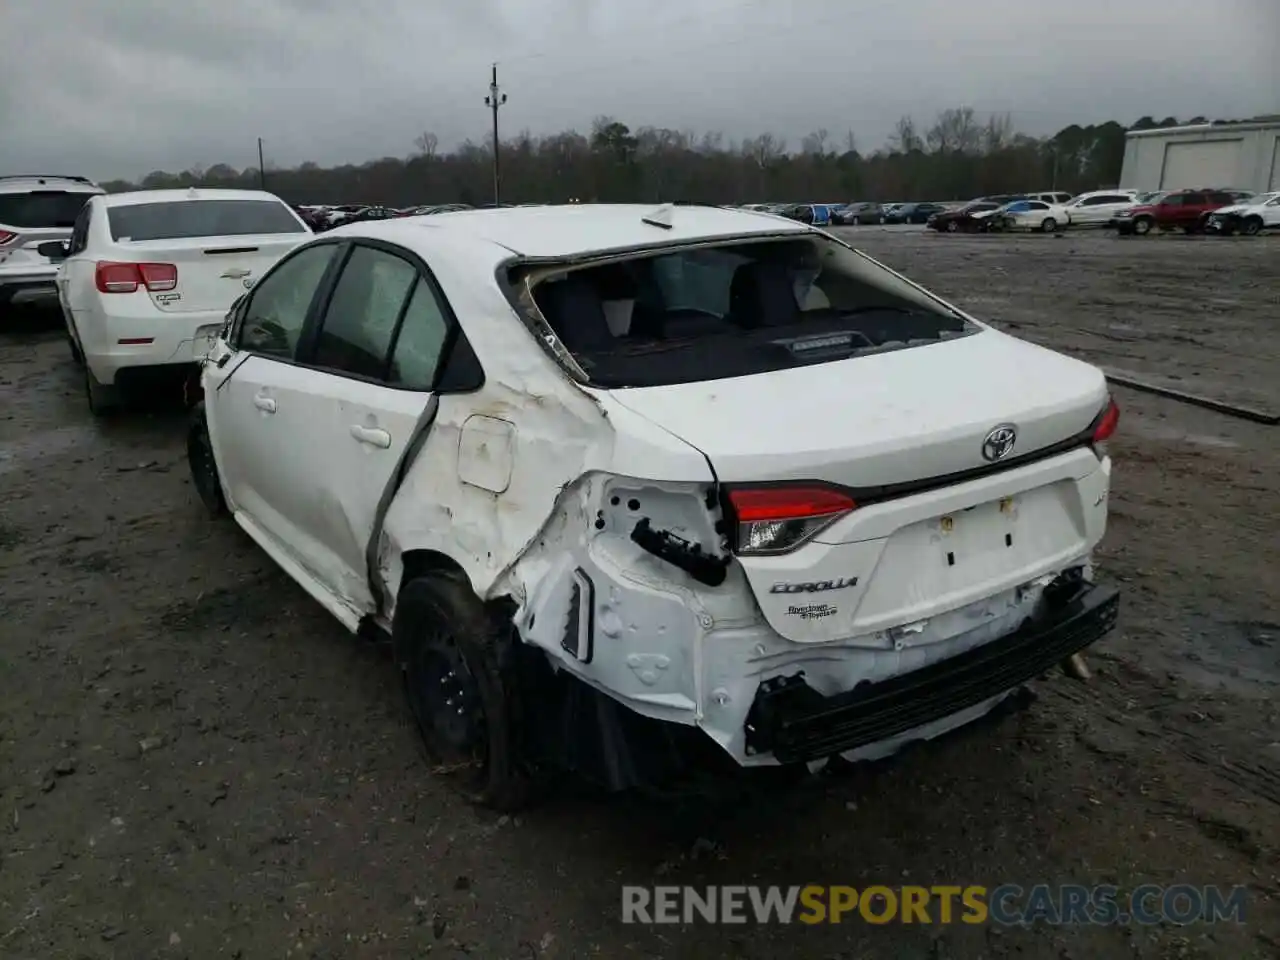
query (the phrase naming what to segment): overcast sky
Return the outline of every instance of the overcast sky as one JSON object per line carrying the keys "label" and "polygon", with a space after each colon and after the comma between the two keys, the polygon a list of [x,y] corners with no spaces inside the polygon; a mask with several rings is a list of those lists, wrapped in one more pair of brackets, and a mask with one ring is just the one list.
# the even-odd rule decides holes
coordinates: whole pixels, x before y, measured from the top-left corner
{"label": "overcast sky", "polygon": [[923,126],[942,107],[969,105],[981,114],[1010,112],[1018,129],[1044,135],[1073,122],[1132,121],[1141,116],[1238,116],[1280,112],[1280,0],[606,0],[0,0],[0,172],[74,172],[103,179],[226,162],[241,168],[256,164],[256,137],[264,137],[269,165],[354,162],[410,152],[416,134],[431,129],[444,147],[489,135],[489,116],[483,105],[492,60],[510,100],[499,115],[504,133],[589,129],[592,117],[608,113],[629,124],[721,131],[733,139],[767,130],[788,138],[793,148],[806,132],[825,126],[841,143],[850,129],[863,151],[882,144],[900,115],[913,113]]}

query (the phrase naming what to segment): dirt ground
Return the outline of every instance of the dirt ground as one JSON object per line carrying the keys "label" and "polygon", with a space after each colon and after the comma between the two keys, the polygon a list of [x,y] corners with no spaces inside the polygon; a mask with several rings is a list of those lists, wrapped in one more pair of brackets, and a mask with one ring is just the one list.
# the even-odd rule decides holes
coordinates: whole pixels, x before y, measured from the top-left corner
{"label": "dirt ground", "polygon": [[[1100,557],[1101,576],[1125,588],[1121,628],[1093,651],[1088,684],[1057,676],[1036,683],[1031,707],[906,754],[895,762],[784,790],[774,788],[712,811],[624,798],[603,799],[570,786],[524,817],[502,818],[464,806],[425,770],[405,722],[396,673],[382,653],[353,641],[232,525],[205,520],[186,473],[181,412],[159,407],[104,426],[93,423],[54,316],[6,317],[0,343],[0,956],[17,960],[186,958],[714,958],[1135,960],[1280,957],[1280,430],[1122,389],[1110,531]],[[950,237],[869,228],[853,231],[863,249],[1006,329],[1097,362],[1174,378],[1196,390],[1280,410],[1280,240]],[[809,884],[1179,883],[1249,886],[1244,925],[1039,927],[845,924],[815,928],[622,925],[621,884]]]}

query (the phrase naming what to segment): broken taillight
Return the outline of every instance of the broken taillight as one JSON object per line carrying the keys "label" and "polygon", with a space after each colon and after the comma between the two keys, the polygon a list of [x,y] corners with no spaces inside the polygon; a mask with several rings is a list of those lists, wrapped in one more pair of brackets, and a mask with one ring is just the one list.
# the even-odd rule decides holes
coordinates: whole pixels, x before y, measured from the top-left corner
{"label": "broken taillight", "polygon": [[8,244],[19,236],[15,233],[3,230],[0,230],[0,246]]}
{"label": "broken taillight", "polygon": [[802,486],[769,486],[732,488],[727,493],[728,509],[735,527],[735,550],[740,555],[784,553],[798,546],[856,507],[854,500],[843,492],[825,486],[806,485]]}

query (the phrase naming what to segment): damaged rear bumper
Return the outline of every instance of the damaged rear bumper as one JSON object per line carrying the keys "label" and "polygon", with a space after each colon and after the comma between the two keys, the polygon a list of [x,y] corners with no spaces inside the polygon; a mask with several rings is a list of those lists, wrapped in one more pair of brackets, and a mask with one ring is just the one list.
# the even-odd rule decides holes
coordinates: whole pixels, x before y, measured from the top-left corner
{"label": "damaged rear bumper", "polygon": [[895,738],[988,703],[1040,674],[1101,638],[1115,625],[1120,597],[1117,590],[1080,581],[1067,594],[1046,595],[1043,609],[1011,634],[923,668],[875,683],[865,683],[845,693],[825,697],[806,683],[802,673],[766,680],[758,689],[745,724],[747,753],[772,755],[781,763],[817,760]]}

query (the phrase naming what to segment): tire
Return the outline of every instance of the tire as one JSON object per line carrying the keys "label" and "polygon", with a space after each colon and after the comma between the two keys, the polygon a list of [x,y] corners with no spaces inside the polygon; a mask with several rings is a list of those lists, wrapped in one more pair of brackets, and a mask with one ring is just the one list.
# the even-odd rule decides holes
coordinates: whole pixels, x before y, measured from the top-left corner
{"label": "tire", "polygon": [[1149,217],[1139,217],[1133,221],[1132,229],[1135,234],[1139,236],[1145,236],[1149,234],[1153,227],[1153,220]]}
{"label": "tire", "polygon": [[1056,219],[1052,217],[1048,217],[1043,220],[1041,226],[1041,231],[1045,233],[1053,233],[1057,231],[1058,227]]}
{"label": "tire", "polygon": [[502,623],[473,593],[463,574],[442,570],[408,580],[399,591],[392,634],[403,668],[406,698],[426,756],[435,773],[472,804],[508,812],[525,808],[531,801],[533,780],[522,756],[518,734],[521,714],[520,684],[514,670],[509,623]]}
{"label": "tire", "polygon": [[954,220],[946,221],[945,228],[946,232],[953,233],[960,231],[958,222]]}
{"label": "tire", "polygon": [[1263,224],[1261,217],[1251,216],[1242,223],[1241,232],[1247,236],[1255,236],[1262,232]]}
{"label": "tire", "polygon": [[213,519],[226,515],[228,511],[208,430],[204,402],[199,402],[192,410],[188,424],[187,445],[188,462],[193,484],[204,507]]}
{"label": "tire", "polygon": [[119,388],[113,385],[104,385],[99,382],[88,365],[84,364],[83,369],[86,398],[91,413],[96,417],[105,417],[117,412],[121,405],[121,400]]}

